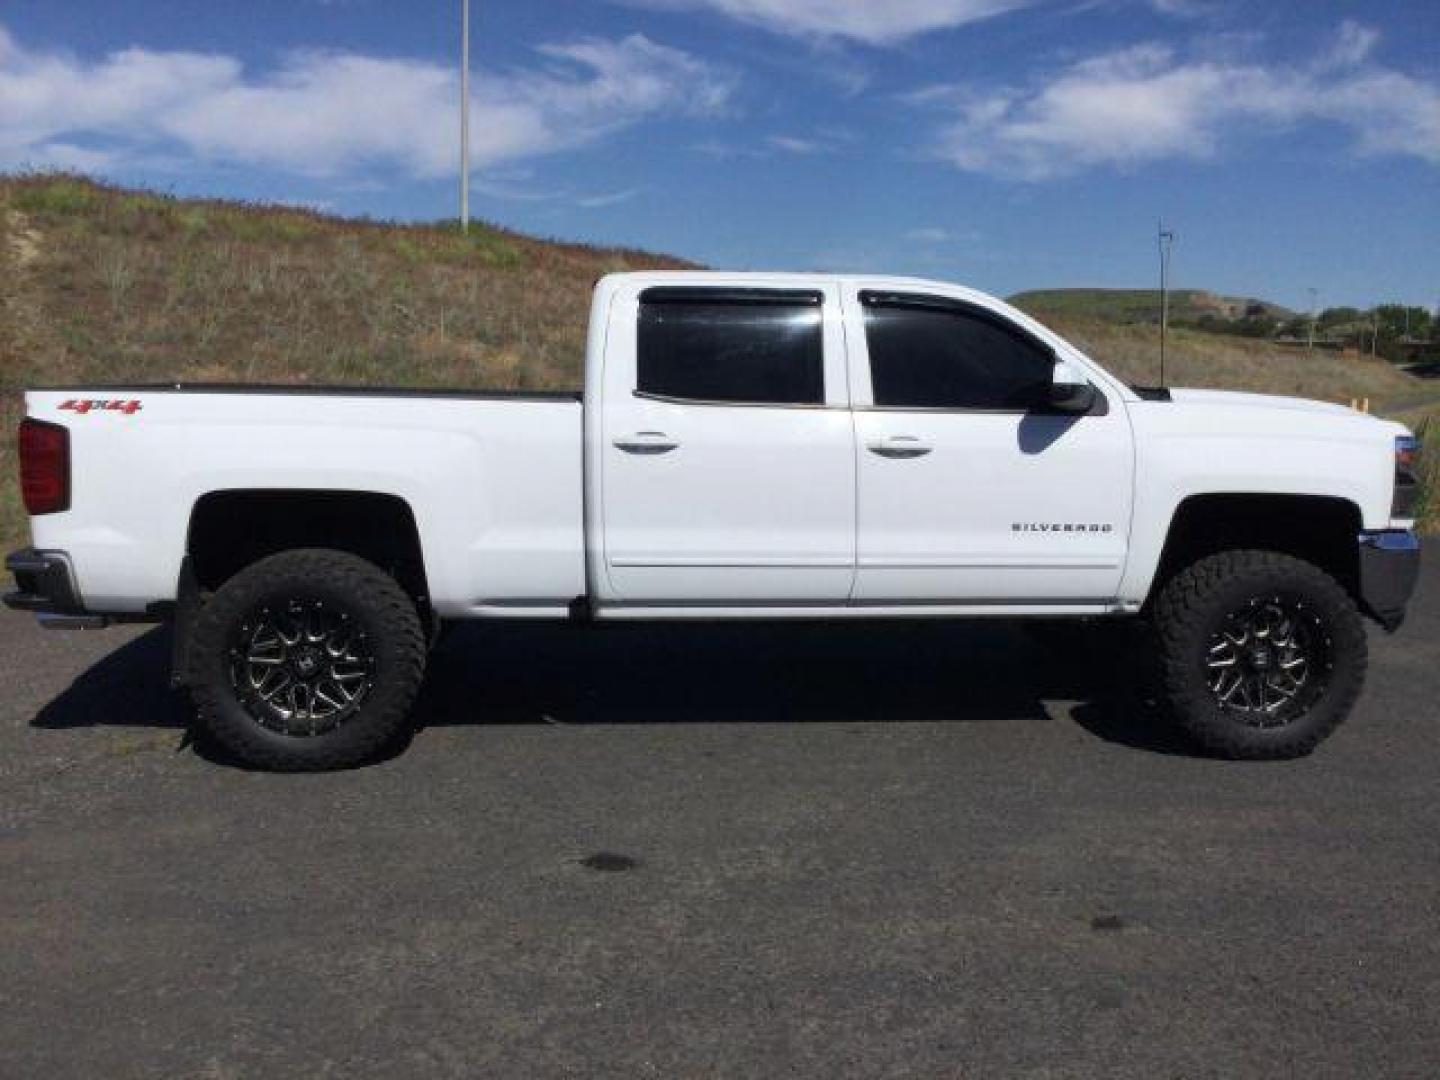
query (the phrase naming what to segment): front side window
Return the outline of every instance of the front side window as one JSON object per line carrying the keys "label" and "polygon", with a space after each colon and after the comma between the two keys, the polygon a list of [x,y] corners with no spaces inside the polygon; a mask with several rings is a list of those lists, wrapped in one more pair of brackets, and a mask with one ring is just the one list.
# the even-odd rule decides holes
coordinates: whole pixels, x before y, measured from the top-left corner
{"label": "front side window", "polygon": [[1052,351],[1016,330],[1006,328],[997,318],[943,299],[865,294],[863,300],[874,402],[877,407],[1016,410],[1027,409],[1042,401],[1053,376],[1055,360]]}
{"label": "front side window", "polygon": [[638,329],[637,390],[643,394],[705,402],[745,404],[816,405],[824,404],[822,313],[820,293],[783,290],[713,290],[689,288],[653,288],[642,293]]}

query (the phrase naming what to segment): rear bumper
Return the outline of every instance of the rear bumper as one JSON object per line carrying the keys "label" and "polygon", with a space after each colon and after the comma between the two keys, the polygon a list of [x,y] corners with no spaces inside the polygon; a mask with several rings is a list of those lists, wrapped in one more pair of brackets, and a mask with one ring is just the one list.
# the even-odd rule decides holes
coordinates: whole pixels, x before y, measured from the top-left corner
{"label": "rear bumper", "polygon": [[5,569],[15,577],[16,589],[3,596],[3,604],[13,609],[53,615],[82,615],[84,611],[69,556],[63,552],[39,550],[29,548],[11,553],[5,560]]}
{"label": "rear bumper", "polygon": [[1384,530],[1360,533],[1360,595],[1363,606],[1387,631],[1394,631],[1403,623],[1408,603],[1418,579],[1421,553],[1420,540],[1410,530]]}

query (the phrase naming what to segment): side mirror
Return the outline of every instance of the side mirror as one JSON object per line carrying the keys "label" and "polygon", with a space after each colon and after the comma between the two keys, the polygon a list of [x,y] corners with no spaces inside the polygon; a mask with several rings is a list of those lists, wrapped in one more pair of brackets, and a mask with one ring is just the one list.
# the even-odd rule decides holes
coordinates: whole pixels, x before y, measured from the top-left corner
{"label": "side mirror", "polygon": [[1096,398],[1096,389],[1088,383],[1052,383],[1047,398],[1047,403],[1050,408],[1061,413],[1080,415],[1089,412],[1094,405]]}
{"label": "side mirror", "polygon": [[1081,372],[1063,360],[1057,360],[1051,384],[1048,388],[1045,404],[1054,411],[1076,415],[1087,413],[1095,405],[1097,390],[1086,380]]}

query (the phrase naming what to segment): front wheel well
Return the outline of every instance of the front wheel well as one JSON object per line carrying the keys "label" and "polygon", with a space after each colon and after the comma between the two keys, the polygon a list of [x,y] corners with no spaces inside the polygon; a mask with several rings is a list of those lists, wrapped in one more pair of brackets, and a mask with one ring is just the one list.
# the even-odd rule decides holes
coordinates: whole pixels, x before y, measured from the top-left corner
{"label": "front wheel well", "polygon": [[1262,494],[1207,494],[1188,497],[1180,504],[1173,517],[1150,594],[1152,601],[1173,576],[1205,557],[1229,550],[1260,549],[1291,555],[1321,568],[1340,583],[1353,598],[1359,599],[1359,552],[1357,538],[1364,525],[1360,509],[1347,498],[1325,496]]}
{"label": "front wheel well", "polygon": [[296,548],[324,548],[346,552],[364,559],[390,574],[412,598],[425,619],[431,618],[425,566],[415,517],[408,503],[395,495],[367,492],[323,490],[227,490],[205,494],[193,508],[187,538],[187,556],[195,585],[204,592],[214,592],[240,571],[263,558]]}

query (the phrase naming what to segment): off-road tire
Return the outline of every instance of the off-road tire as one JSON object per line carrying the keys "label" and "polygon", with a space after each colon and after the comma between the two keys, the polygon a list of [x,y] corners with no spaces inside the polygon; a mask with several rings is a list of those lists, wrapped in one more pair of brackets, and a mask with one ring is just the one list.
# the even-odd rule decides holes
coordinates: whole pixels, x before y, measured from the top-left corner
{"label": "off-road tire", "polygon": [[[1362,619],[1353,600],[1334,578],[1311,563],[1280,553],[1261,550],[1235,550],[1202,558],[1166,582],[1150,613],[1154,636],[1154,674],[1161,703],[1172,717],[1204,750],[1221,757],[1253,760],[1294,758],[1309,754],[1346,719],[1362,690],[1367,664],[1367,643]],[[1301,603],[1325,646],[1325,666],[1313,675],[1324,680],[1316,698],[1300,713],[1274,726],[1262,727],[1243,722],[1221,705],[1207,678],[1206,659],[1227,616],[1257,597],[1286,596]]]}
{"label": "off-road tire", "polygon": [[[358,556],[327,549],[297,549],[262,559],[236,574],[207,601],[195,619],[184,680],[196,705],[199,731],[240,764],[269,771],[316,771],[349,768],[374,761],[410,733],[409,712],[423,678],[428,644],[415,603],[389,574]],[[316,735],[296,735],[270,729],[253,715],[242,702],[231,674],[237,632],[249,614],[267,605],[285,603],[298,596],[345,611],[363,631],[374,664],[367,694],[345,721],[332,730]]]}

